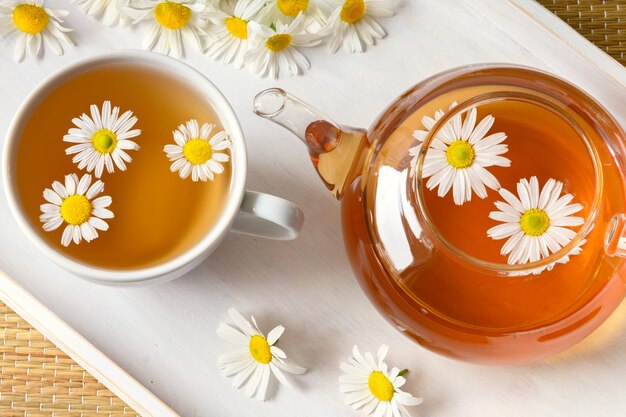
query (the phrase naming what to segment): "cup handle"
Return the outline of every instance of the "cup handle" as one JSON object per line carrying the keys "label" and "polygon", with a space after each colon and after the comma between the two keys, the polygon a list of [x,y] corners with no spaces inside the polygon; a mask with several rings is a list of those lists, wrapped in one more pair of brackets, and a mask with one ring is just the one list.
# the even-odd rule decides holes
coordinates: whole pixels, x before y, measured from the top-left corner
{"label": "cup handle", "polygon": [[232,231],[237,233],[277,240],[292,240],[297,238],[304,221],[304,215],[301,209],[291,202],[273,195],[250,191],[245,191],[240,210],[235,219],[231,229]]}

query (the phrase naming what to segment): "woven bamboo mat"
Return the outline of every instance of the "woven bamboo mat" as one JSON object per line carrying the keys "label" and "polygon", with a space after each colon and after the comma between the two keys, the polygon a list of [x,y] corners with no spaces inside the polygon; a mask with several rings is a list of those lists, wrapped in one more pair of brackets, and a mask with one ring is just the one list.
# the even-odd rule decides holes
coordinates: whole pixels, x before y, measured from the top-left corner
{"label": "woven bamboo mat", "polygon": [[69,357],[2,302],[0,302],[0,366],[0,417],[117,417],[138,416],[135,412]]}
{"label": "woven bamboo mat", "polygon": [[554,13],[585,37],[614,58],[623,65],[626,65],[626,0],[536,0],[541,4]]}

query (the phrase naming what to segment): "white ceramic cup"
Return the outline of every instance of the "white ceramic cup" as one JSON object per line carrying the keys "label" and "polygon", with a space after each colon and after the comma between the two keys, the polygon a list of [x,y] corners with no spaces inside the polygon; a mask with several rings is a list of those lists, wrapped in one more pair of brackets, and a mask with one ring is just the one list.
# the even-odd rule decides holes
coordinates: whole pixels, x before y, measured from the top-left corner
{"label": "white ceramic cup", "polygon": [[[98,283],[116,285],[164,282],[181,276],[196,266],[211,254],[229,231],[280,240],[296,239],[303,222],[303,212],[290,202],[275,196],[245,190],[247,167],[247,154],[241,126],[231,106],[215,85],[199,72],[178,60],[154,53],[139,51],[122,51],[85,59],[62,69],[45,80],[28,96],[15,115],[9,128],[5,143],[2,165],[3,184],[10,208],[19,226],[37,247],[57,264],[79,276]],[[32,223],[24,214],[15,184],[15,155],[22,131],[33,111],[48,94],[73,76],[100,66],[111,64],[125,64],[145,66],[183,80],[203,96],[215,111],[232,141],[232,175],[230,191],[222,211],[215,223],[196,244],[179,256],[161,264],[144,268],[124,270],[100,268],[69,258],[45,242],[34,228],[41,226]]]}

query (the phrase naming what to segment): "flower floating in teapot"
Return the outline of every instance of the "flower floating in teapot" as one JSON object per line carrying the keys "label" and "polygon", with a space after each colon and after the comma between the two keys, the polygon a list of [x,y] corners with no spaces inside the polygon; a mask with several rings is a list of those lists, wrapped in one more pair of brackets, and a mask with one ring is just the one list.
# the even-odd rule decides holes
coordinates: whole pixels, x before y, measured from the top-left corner
{"label": "flower floating in teapot", "polygon": [[345,402],[354,409],[362,409],[366,415],[404,417],[408,415],[406,407],[419,405],[424,401],[420,398],[413,397],[410,393],[400,390],[407,380],[402,375],[407,372],[395,367],[390,369],[384,361],[389,349],[387,345],[383,345],[378,349],[376,361],[370,352],[361,354],[357,346],[353,347],[353,354],[349,361],[341,363],[341,369],[346,373],[339,378],[341,392],[346,394]]}
{"label": "flower floating in teapot", "polygon": [[17,32],[14,59],[18,62],[23,60],[27,52],[34,56],[38,56],[44,43],[58,55],[63,55],[63,49],[61,43],[71,46],[75,45],[66,33],[73,31],[62,25],[64,19],[69,13],[64,10],[53,10],[45,7],[43,0],[9,0],[0,4],[0,35],[5,36]]}
{"label": "flower floating in teapot", "polygon": [[[472,108],[467,113],[463,121],[461,114],[457,114],[438,131],[432,141],[426,154],[422,170],[422,178],[429,178],[426,184],[427,188],[431,190],[437,188],[438,197],[444,197],[452,189],[454,203],[458,205],[471,201],[472,193],[483,199],[487,197],[486,187],[496,190],[500,189],[500,184],[496,177],[485,168],[493,166],[509,167],[512,161],[500,155],[508,152],[508,146],[502,143],[508,138],[505,133],[499,132],[486,136],[496,120],[492,115],[488,115],[477,122],[477,108]],[[413,136],[420,143],[408,150],[411,158],[411,174],[414,175],[416,163],[420,152],[422,143],[427,137],[430,131],[445,113],[440,108],[432,118],[428,116],[422,117],[422,123],[426,130],[415,130]],[[454,101],[448,109],[452,109],[458,104]]]}
{"label": "flower floating in teapot", "polygon": [[220,357],[218,363],[220,369],[226,377],[234,376],[233,387],[237,389],[245,385],[246,396],[253,397],[260,401],[265,400],[266,393],[271,373],[280,383],[287,386],[291,385],[283,372],[294,374],[303,374],[306,369],[286,361],[287,356],[283,350],[275,346],[285,329],[282,325],[277,326],[268,333],[267,337],[260,331],[253,316],[251,316],[253,326],[236,309],[232,308],[228,311],[231,318],[236,325],[237,329],[221,322],[217,330],[218,335],[225,340],[239,346],[238,350]]}
{"label": "flower floating in teapot", "polygon": [[[529,179],[522,179],[517,185],[518,196],[503,188],[499,190],[500,196],[506,201],[499,201],[495,204],[499,211],[494,211],[489,214],[490,218],[503,223],[489,229],[487,233],[489,237],[498,240],[508,238],[501,250],[501,255],[508,255],[507,264],[521,264],[538,261],[558,251],[563,247],[570,243],[577,233],[569,228],[584,224],[584,218],[571,215],[581,211],[583,207],[580,203],[570,204],[574,197],[571,193],[562,195],[563,183],[550,178],[540,191],[538,179],[534,176]],[[577,255],[582,251],[581,247],[584,242],[583,241],[558,263],[564,263],[568,261],[570,255]],[[554,266],[554,263],[547,268],[549,269]]]}
{"label": "flower floating in teapot", "polygon": [[85,169],[89,172],[95,171],[96,178],[101,177],[105,167],[108,173],[113,173],[116,165],[120,171],[126,170],[126,163],[130,163],[132,159],[127,152],[131,150],[135,151],[139,149],[139,145],[131,139],[140,135],[142,130],[132,129],[138,120],[131,110],[126,111],[120,116],[120,107],[111,107],[111,102],[107,100],[103,103],[101,111],[95,104],[90,106],[91,117],[84,113],[79,117],[72,119],[75,128],[70,128],[67,134],[63,137],[63,141],[76,144],[66,149],[66,155],[75,155],[71,161],[78,164],[78,169]]}
{"label": "flower floating in teapot", "polygon": [[170,54],[176,57],[180,57],[184,54],[183,38],[189,38],[194,42],[200,51],[204,52],[205,46],[203,40],[206,35],[205,28],[207,24],[206,6],[204,2],[195,0],[130,0],[129,4],[122,10],[136,23],[145,21],[150,23],[150,29],[144,41],[144,48],[151,50],[155,49],[164,54]]}
{"label": "flower floating in teapot", "polygon": [[88,242],[99,237],[98,230],[103,231],[108,230],[108,224],[102,219],[109,219],[114,217],[113,212],[108,209],[112,202],[111,197],[107,196],[96,197],[104,190],[104,183],[98,180],[91,185],[92,177],[87,173],[79,179],[76,174],[65,175],[65,184],[56,181],[52,182],[52,189],[46,188],[43,193],[43,197],[47,202],[40,206],[42,213],[40,217],[44,231],[49,232],[56,230],[63,224],[67,225],[62,233],[61,242],[63,246],[68,246],[72,241],[78,245],[82,239]]}
{"label": "flower floating in teapot", "polygon": [[231,149],[231,142],[226,132],[221,131],[212,136],[211,134],[216,125],[204,123],[200,128],[197,119],[192,119],[181,125],[173,133],[175,144],[167,144],[163,150],[172,163],[170,168],[171,172],[178,172],[180,177],[184,179],[191,175],[193,182],[213,180],[215,175],[221,174],[224,170],[222,163],[228,162],[230,158],[228,154],[220,151],[225,151]]}
{"label": "flower floating in teapot", "polygon": [[119,23],[123,24],[127,22],[128,16],[123,12],[123,7],[127,2],[129,0],[73,0],[86,14],[95,17],[100,17],[104,25],[109,27]]}

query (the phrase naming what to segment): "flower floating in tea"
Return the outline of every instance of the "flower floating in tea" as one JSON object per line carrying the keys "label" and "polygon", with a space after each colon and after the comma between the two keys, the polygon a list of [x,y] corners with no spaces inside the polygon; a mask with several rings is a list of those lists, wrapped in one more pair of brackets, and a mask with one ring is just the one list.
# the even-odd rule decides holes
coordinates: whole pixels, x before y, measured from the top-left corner
{"label": "flower floating in tea", "polygon": [[194,0],[130,0],[129,4],[124,8],[124,12],[133,19],[134,23],[145,21],[150,23],[150,29],[144,43],[144,48],[158,51],[165,54],[170,54],[176,57],[180,57],[184,54],[183,38],[196,44],[199,50],[203,52],[205,48],[203,39],[206,35],[205,28],[207,24],[207,19],[205,14],[206,6],[205,2]]}
{"label": "flower floating in tea", "polygon": [[111,101],[104,101],[101,111],[95,104],[90,106],[91,117],[86,114],[72,120],[76,128],[71,128],[62,140],[75,144],[66,149],[66,155],[75,155],[71,161],[78,164],[78,169],[85,169],[89,172],[95,171],[95,177],[100,178],[105,167],[108,173],[113,173],[116,165],[120,171],[126,170],[126,163],[133,161],[126,151],[139,149],[139,145],[130,139],[140,135],[142,130],[132,129],[138,120],[129,109],[120,116],[120,107],[111,107]]}
{"label": "flower floating in tea", "polygon": [[[486,187],[496,190],[500,189],[500,182],[486,168],[493,166],[508,167],[512,162],[501,155],[508,151],[508,146],[502,143],[507,139],[506,133],[500,132],[486,136],[496,120],[493,116],[487,115],[477,123],[477,111],[475,107],[467,112],[463,122],[461,114],[456,115],[438,131],[433,139],[425,156],[422,173],[422,178],[430,178],[425,185],[430,189],[438,188],[438,196],[443,197],[452,189],[454,204],[461,205],[470,200],[473,192],[481,198],[486,198],[487,194]],[[413,135],[419,144],[408,151],[413,158],[411,164],[411,173],[413,174],[422,143],[436,123],[445,113],[440,109],[435,114],[435,119],[426,116],[421,120],[426,130],[416,130]],[[457,105],[452,103],[450,109]]]}
{"label": "flower floating in tea", "polygon": [[361,354],[357,346],[353,347],[353,355],[348,362],[341,363],[341,369],[346,373],[339,378],[341,392],[346,394],[345,402],[354,409],[362,409],[366,415],[392,417],[404,417],[408,416],[407,406],[415,406],[420,404],[424,401],[400,389],[407,381],[401,374],[405,373],[394,367],[390,369],[385,361],[388,350],[388,345],[383,345],[378,349],[376,361],[370,352]]}
{"label": "flower floating in tea", "polygon": [[384,30],[374,18],[391,17],[395,13],[391,10],[395,2],[388,0],[350,0],[340,1],[334,0],[336,7],[329,17],[326,25],[319,33],[323,36],[328,36],[331,51],[335,52],[342,46],[348,53],[363,52],[369,46],[375,45],[375,39],[382,39],[386,34]]}
{"label": "flower floating in tea", "polygon": [[108,230],[108,224],[102,219],[109,219],[115,216],[108,208],[112,202],[111,197],[107,196],[96,197],[104,190],[104,183],[98,180],[91,185],[92,177],[87,173],[80,178],[75,174],[65,175],[64,185],[56,180],[52,184],[52,189],[46,188],[43,193],[43,197],[47,202],[40,206],[41,211],[40,220],[43,224],[44,231],[48,232],[56,230],[63,224],[67,225],[62,233],[61,242],[63,246],[68,246],[72,240],[77,245],[83,239],[88,242],[99,237],[98,230],[103,231]]}
{"label": "flower floating in tea", "polygon": [[121,23],[126,23],[127,17],[123,11],[123,7],[127,2],[129,0],[73,0],[87,15],[101,18],[102,22],[105,26],[112,26]]}
{"label": "flower floating in tea", "polygon": [[259,23],[270,25],[278,22],[287,24],[292,22],[301,12],[304,15],[306,20],[305,27],[313,32],[320,29],[326,23],[326,16],[315,0],[275,0],[268,1],[257,19]]}
{"label": "flower floating in tea", "polygon": [[236,2],[233,12],[227,10],[216,10],[209,13],[209,18],[213,24],[208,31],[210,37],[212,38],[211,43],[207,50],[207,54],[214,59],[227,64],[233,63],[237,69],[242,69],[244,61],[244,55],[249,48],[250,42],[249,21],[254,18],[265,4],[266,0],[240,0]]}
{"label": "flower floating in tea", "polygon": [[44,7],[43,0],[6,0],[0,4],[0,35],[4,36],[16,32],[17,36],[14,57],[17,62],[22,61],[28,51],[33,56],[38,56],[44,43],[58,55],[63,55],[63,50],[61,43],[71,46],[75,45],[66,33],[73,31],[62,25],[63,19],[69,13],[64,10],[52,10]]}
{"label": "flower floating in tea", "polygon": [[180,177],[184,179],[191,175],[193,181],[204,181],[213,180],[215,175],[221,174],[224,170],[222,163],[228,162],[230,158],[228,154],[220,151],[225,151],[231,149],[231,142],[227,133],[222,130],[211,137],[215,125],[206,123],[199,127],[197,119],[192,119],[181,125],[173,133],[173,137],[176,144],[168,144],[163,149],[169,159],[172,163],[169,169],[173,172],[178,172]]}
{"label": "flower floating in tea", "polygon": [[220,337],[229,342],[236,344],[239,348],[233,352],[220,357],[218,363],[220,369],[226,377],[234,376],[233,387],[237,389],[245,385],[245,392],[247,396],[254,397],[261,402],[265,399],[270,377],[272,373],[281,384],[291,386],[283,372],[294,374],[303,374],[306,369],[286,361],[287,356],[284,351],[276,346],[285,329],[282,325],[277,326],[265,337],[258,327],[254,317],[251,317],[253,326],[236,310],[231,308],[228,313],[238,329],[223,323],[219,325],[217,332]]}
{"label": "flower floating in tea", "polygon": [[309,47],[317,45],[321,42],[318,36],[305,32],[305,16],[301,12],[291,24],[275,23],[275,31],[267,26],[255,25],[251,27],[257,40],[256,46],[245,54],[244,59],[247,66],[256,74],[262,76],[269,75],[276,79],[280,71],[286,72],[292,75],[298,74],[301,70],[311,68],[308,59],[297,48],[302,47]]}
{"label": "flower floating in tea", "polygon": [[[503,188],[498,191],[505,201],[499,201],[495,204],[499,211],[490,212],[489,218],[503,223],[488,230],[487,235],[496,240],[508,238],[501,250],[501,255],[508,255],[508,264],[521,264],[538,261],[558,251],[570,243],[577,233],[569,228],[582,225],[585,220],[581,217],[571,216],[584,208],[580,203],[570,204],[574,197],[570,194],[561,195],[563,183],[550,178],[541,190],[536,176],[529,179],[522,179],[517,185],[518,196]],[[575,255],[581,252],[581,244],[558,262],[563,264],[569,260],[569,255]]]}

